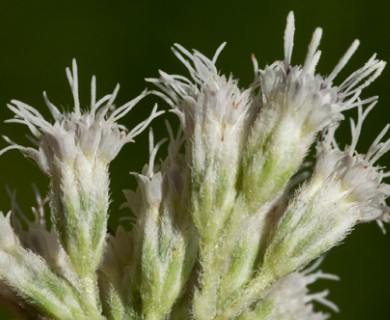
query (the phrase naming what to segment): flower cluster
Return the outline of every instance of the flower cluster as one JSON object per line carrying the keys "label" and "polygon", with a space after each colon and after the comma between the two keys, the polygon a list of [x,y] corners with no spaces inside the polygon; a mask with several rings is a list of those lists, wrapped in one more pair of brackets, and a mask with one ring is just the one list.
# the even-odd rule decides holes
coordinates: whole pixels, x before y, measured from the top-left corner
{"label": "flower cluster", "polygon": [[[294,37],[294,15],[289,13],[284,39],[284,58],[260,70],[254,57],[255,80],[248,88],[240,88],[236,77],[221,75],[215,64],[225,44],[221,45],[212,59],[196,51],[191,52],[176,43],[172,51],[188,70],[189,78],[160,71],[160,77],[146,79],[158,89],[146,92],[118,108],[113,104],[118,90],[96,101],[96,79],[92,78],[90,107],[86,112],[80,108],[76,63],[66,71],[74,100],[74,111],[62,112],[43,95],[54,120],[54,124],[47,122],[35,108],[14,99],[8,106],[16,116],[7,122],[22,123],[30,130],[35,148],[22,146],[6,138],[10,145],[0,152],[17,149],[35,161],[50,180],[49,196],[50,212],[45,215],[43,199],[38,195],[38,208],[34,210],[34,221],[23,218],[12,192],[13,212],[0,216],[0,272],[1,294],[24,312],[39,318],[62,319],[195,319],[199,320],[250,319],[327,319],[329,315],[315,310],[317,301],[337,312],[338,308],[326,298],[327,291],[311,294],[307,286],[319,279],[338,280],[336,276],[316,271],[324,253],[339,243],[358,223],[376,221],[382,228],[390,219],[390,209],[385,202],[390,194],[390,185],[384,181],[390,174],[375,163],[390,150],[390,139],[382,141],[390,126],[384,127],[365,155],[355,151],[364,120],[377,102],[377,97],[361,98],[362,91],[381,74],[385,64],[374,56],[337,86],[335,79],[357,49],[359,42],[354,41],[334,69],[325,78],[315,72],[321,53],[318,49],[322,33],[321,29],[315,29],[303,66],[291,65]],[[138,183],[137,190],[124,190],[126,201],[122,206],[130,209],[133,223],[129,231],[120,225],[114,234],[108,234],[109,180],[108,166],[124,145],[147,128],[151,121],[163,112],[154,107],[149,117],[130,131],[118,123],[142,98],[150,94],[162,99],[178,117],[180,123],[177,135],[167,122],[168,138],[155,143],[153,131],[149,131],[149,160],[140,173],[133,173]],[[357,109],[357,121],[351,120],[352,142],[343,149],[337,145],[335,133],[347,110]],[[313,143],[317,145],[314,165],[310,175],[305,169],[307,156]],[[158,152],[168,139],[168,156],[156,162]],[[47,214],[53,223],[45,223]]]}

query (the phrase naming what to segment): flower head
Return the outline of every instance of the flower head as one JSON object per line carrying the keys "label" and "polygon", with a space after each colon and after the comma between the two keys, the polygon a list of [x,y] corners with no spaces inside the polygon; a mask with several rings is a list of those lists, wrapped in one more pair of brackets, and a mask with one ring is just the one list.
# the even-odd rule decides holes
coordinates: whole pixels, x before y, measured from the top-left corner
{"label": "flower head", "polygon": [[177,58],[183,63],[190,73],[191,79],[178,75],[170,75],[160,70],[160,79],[146,79],[154,84],[164,92],[162,96],[172,108],[173,112],[179,116],[185,134],[189,143],[193,143],[194,150],[192,154],[195,164],[204,167],[211,158],[216,157],[217,161],[224,162],[228,159],[235,164],[237,156],[236,149],[243,145],[242,141],[249,128],[246,124],[251,111],[251,89],[241,90],[238,86],[238,81],[231,76],[227,77],[218,73],[215,63],[225,44],[221,44],[211,60],[196,50],[192,53],[176,43],[172,49]]}
{"label": "flower head", "polygon": [[[364,119],[375,104],[373,103],[363,113],[362,106],[359,107],[358,119],[356,123],[351,120],[352,143],[343,150],[339,149],[335,141],[335,127],[329,128],[323,141],[319,141],[317,160],[312,177],[302,186],[288,206],[278,225],[265,255],[265,263],[279,277],[285,275],[294,270],[298,269],[342,241],[357,223],[372,221],[377,221],[381,227],[383,222],[388,222],[390,209],[384,200],[390,196],[390,185],[382,180],[390,175],[374,164],[381,156],[390,150],[390,138],[383,142],[381,140],[390,127],[386,126],[374,141],[366,154],[359,154],[355,149]],[[290,263],[282,262],[284,258]]]}
{"label": "flower head", "polygon": [[91,90],[91,103],[89,111],[82,111],[79,102],[77,68],[76,61],[73,59],[72,71],[67,67],[66,72],[73,96],[74,108],[71,112],[60,112],[58,108],[50,102],[44,91],[44,98],[54,120],[53,124],[44,119],[42,115],[34,108],[18,100],[12,100],[8,107],[16,116],[6,122],[20,123],[25,124],[33,135],[36,148],[26,147],[16,144],[7,138],[5,139],[12,144],[0,152],[3,153],[10,149],[19,149],[26,155],[36,161],[42,170],[47,173],[52,173],[54,163],[58,160],[71,164],[79,154],[87,157],[96,158],[107,164],[114,159],[125,143],[132,142],[134,137],[143,131],[153,119],[163,112],[158,110],[156,105],[150,116],[144,121],[139,124],[129,132],[124,126],[116,122],[125,115],[149,92],[144,92],[134,99],[117,108],[113,104],[119,89],[118,84],[112,94],[107,95],[96,101],[96,78],[92,77]]}
{"label": "flower head", "polygon": [[390,185],[382,180],[390,174],[384,173],[382,168],[374,164],[386,153],[390,150],[390,138],[384,141],[381,141],[390,128],[388,124],[380,133],[371,145],[366,154],[359,154],[356,150],[356,148],[364,120],[374,105],[373,103],[371,106],[363,111],[362,107],[359,107],[358,119],[356,123],[351,119],[351,128],[352,140],[350,145],[341,150],[336,143],[334,135],[335,131],[334,127],[329,129],[323,141],[318,144],[318,153],[315,174],[329,181],[340,181],[344,191],[343,196],[354,208],[357,212],[356,221],[365,222],[375,220],[381,221],[382,220],[387,221],[390,210],[385,201],[390,194]]}
{"label": "flower head", "polygon": [[372,101],[376,99],[375,97],[360,101],[359,96],[364,89],[380,75],[386,63],[376,59],[375,53],[363,67],[354,72],[339,85],[333,85],[333,81],[350,59],[359,45],[359,41],[355,40],[327,78],[314,73],[322,52],[318,48],[322,35],[322,29],[317,28],[313,34],[303,66],[291,66],[291,60],[294,38],[294,16],[291,11],[288,17],[284,40],[284,61],[277,61],[259,72],[258,81],[260,82],[263,104],[282,109],[285,117],[289,117],[302,127],[302,131],[315,131],[344,118],[341,112]]}
{"label": "flower head", "polygon": [[323,273],[321,270],[316,270],[323,259],[320,258],[308,268],[300,271],[294,272],[283,278],[270,288],[265,298],[258,303],[256,307],[244,314],[243,319],[267,319],[271,320],[286,319],[313,320],[324,320],[329,318],[330,315],[315,311],[314,303],[320,303],[338,313],[338,307],[326,298],[328,294],[327,290],[315,293],[309,293],[308,286],[320,279],[333,280],[338,280],[339,278],[332,274]]}
{"label": "flower head", "polygon": [[318,132],[338,122],[344,118],[343,111],[376,101],[377,97],[372,97],[365,99],[359,99],[362,90],[378,77],[385,66],[384,62],[376,59],[375,55],[362,67],[353,73],[339,85],[334,85],[333,81],[349,60],[360,44],[355,40],[328,77],[317,74],[315,69],[321,54],[318,48],[322,34],[322,30],[317,28],[313,34],[303,66],[291,64],[291,60],[294,38],[294,15],[290,13],[287,19],[284,41],[284,60],[275,62],[263,70],[258,70],[257,63],[254,58],[255,71],[257,75],[253,88],[259,88],[259,94],[252,100],[258,100],[260,108],[252,125],[244,154],[243,185],[246,195],[246,199],[255,210],[267,201],[271,203],[279,198],[280,194],[284,191],[290,179],[298,170],[313,143]]}
{"label": "flower head", "polygon": [[[159,94],[170,106],[180,119],[185,141],[184,146],[186,160],[189,165],[192,177],[190,179],[195,196],[192,197],[193,205],[196,209],[193,215],[201,233],[206,225],[214,225],[208,231],[212,233],[221,227],[235,201],[236,193],[235,187],[239,171],[239,164],[245,144],[245,140],[249,133],[250,127],[248,123],[255,113],[253,109],[258,105],[252,103],[252,88],[240,89],[237,80],[232,76],[221,75],[217,69],[216,64],[217,59],[225,44],[220,45],[211,60],[196,50],[190,52],[176,43],[172,49],[177,58],[183,63],[190,73],[190,78],[177,75],[170,75],[160,70],[160,79],[146,79],[157,86],[163,93]],[[224,183],[215,183],[222,180]],[[215,212],[211,216],[210,212]]]}
{"label": "flower head", "polygon": [[225,46],[224,42],[217,50],[212,59],[208,58],[196,50],[192,53],[177,43],[172,49],[177,58],[183,63],[190,73],[191,79],[178,75],[170,75],[160,70],[160,79],[147,78],[147,81],[152,82],[163,91],[165,100],[172,106],[174,112],[179,115],[186,133],[193,134],[197,126],[203,126],[206,132],[214,128],[215,132],[222,141],[224,140],[223,133],[236,126],[240,128],[242,126],[249,108],[250,98],[250,90],[240,90],[237,84],[237,80],[231,76],[227,77],[219,74],[215,64],[219,55]]}
{"label": "flower head", "polygon": [[[6,138],[11,145],[0,152],[0,154],[12,149],[19,149],[26,155],[36,161],[39,166],[50,178],[50,188],[49,195],[51,212],[50,216],[61,250],[54,248],[35,248],[39,250],[52,250],[44,256],[54,264],[62,259],[62,265],[66,265],[77,274],[84,300],[91,313],[99,312],[96,271],[101,263],[106,243],[109,199],[109,178],[108,165],[116,156],[123,146],[144,130],[154,118],[163,113],[155,106],[149,117],[130,131],[116,122],[127,114],[148,92],[144,92],[136,98],[115,109],[114,102],[120,86],[116,86],[114,92],[96,101],[96,78],[92,77],[90,106],[88,111],[83,111],[80,106],[78,87],[77,65],[73,60],[72,69],[65,69],[74,99],[74,109],[69,112],[60,112],[58,108],[50,102],[44,92],[44,98],[55,123],[47,122],[36,109],[20,101],[12,100],[8,107],[16,116],[7,122],[26,124],[33,136],[32,140],[36,147],[25,147],[14,143]],[[46,243],[52,234],[48,233],[46,237],[41,237],[40,241]],[[66,271],[66,278],[72,278],[72,273]],[[56,250],[59,254],[53,258],[52,251]],[[34,236],[33,229],[29,235]],[[28,242],[33,240],[26,238]]]}

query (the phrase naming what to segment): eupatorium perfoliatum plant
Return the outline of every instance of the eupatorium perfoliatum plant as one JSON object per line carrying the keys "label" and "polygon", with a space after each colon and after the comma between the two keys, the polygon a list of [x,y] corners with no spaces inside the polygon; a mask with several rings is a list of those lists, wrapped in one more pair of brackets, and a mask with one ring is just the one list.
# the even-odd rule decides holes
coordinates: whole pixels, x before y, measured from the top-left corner
{"label": "eupatorium perfoliatum plant", "polygon": [[[215,64],[223,44],[211,60],[197,51],[190,52],[176,44],[172,51],[188,70],[189,77],[161,72],[159,77],[146,79],[155,88],[118,107],[113,103],[119,88],[98,100],[96,93],[96,80],[92,78],[91,99],[87,108],[80,105],[76,62],[66,71],[74,101],[72,111],[60,110],[43,94],[53,119],[47,121],[34,107],[14,99],[7,107],[16,115],[7,122],[26,125],[32,135],[27,147],[4,137],[8,144],[0,153],[16,149],[35,162],[50,179],[48,197],[39,197],[33,220],[24,217],[11,191],[12,211],[0,215],[0,271],[1,295],[29,319],[195,319],[199,320],[252,319],[326,319],[330,316],[315,309],[318,302],[337,312],[337,307],[326,298],[327,291],[308,294],[308,285],[321,278],[336,280],[336,276],[319,271],[320,256],[344,239],[357,223],[376,221],[383,230],[390,211],[386,203],[390,187],[384,180],[390,173],[376,163],[390,148],[390,140],[385,138],[389,126],[384,127],[365,154],[356,150],[364,120],[377,101],[377,97],[364,97],[361,91],[380,75],[386,63],[374,57],[344,80],[336,79],[360,43],[355,40],[328,76],[320,76],[315,70],[321,54],[318,48],[322,33],[321,29],[315,30],[303,65],[291,65],[294,31],[294,16],[290,12],[284,37],[284,58],[260,70],[254,57],[255,79],[248,88],[239,88],[236,78],[219,73]],[[130,228],[118,227],[114,235],[107,231],[109,200],[109,164],[126,144],[147,128],[152,120],[164,112],[154,107],[147,119],[129,131],[123,124],[123,118],[148,94],[167,104],[181,122],[177,134],[168,123],[167,156],[158,161],[158,150],[167,139],[154,143],[153,132],[149,133],[149,160],[140,173],[133,173],[139,185],[135,191],[124,190],[128,217],[134,222]],[[345,111],[355,109],[356,118],[350,120],[352,142],[341,147],[335,140],[335,131],[345,118]],[[310,149],[315,155],[309,170],[307,159]]]}

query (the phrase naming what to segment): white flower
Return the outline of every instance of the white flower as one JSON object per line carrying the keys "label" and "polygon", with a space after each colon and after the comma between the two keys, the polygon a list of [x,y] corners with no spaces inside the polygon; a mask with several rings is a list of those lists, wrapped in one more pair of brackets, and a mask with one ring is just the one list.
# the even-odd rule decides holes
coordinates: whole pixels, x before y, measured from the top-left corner
{"label": "white flower", "polygon": [[[92,77],[91,92],[91,104],[88,111],[83,111],[80,107],[78,88],[77,62],[73,61],[72,70],[65,69],[73,95],[74,109],[70,112],[61,112],[48,99],[44,92],[44,98],[54,120],[53,124],[45,120],[36,109],[20,101],[12,100],[8,107],[16,116],[7,122],[26,124],[33,136],[32,140],[37,148],[25,147],[14,143],[7,138],[11,145],[0,152],[0,154],[12,149],[18,149],[26,155],[36,161],[39,166],[50,178],[50,190],[49,194],[51,213],[50,217],[63,250],[55,262],[62,259],[64,267],[69,261],[69,268],[65,268],[65,276],[80,287],[80,294],[88,314],[93,318],[95,313],[100,313],[101,305],[99,298],[98,280],[96,272],[102,260],[106,243],[109,199],[109,178],[108,165],[116,156],[123,146],[144,130],[152,120],[162,113],[155,106],[149,117],[129,131],[123,126],[116,122],[126,115],[149,92],[144,92],[136,98],[117,108],[113,104],[120,86],[115,87],[114,92],[96,101],[96,79]],[[52,257],[46,257],[50,264]],[[73,277],[72,271],[77,276]]]}
{"label": "white flower", "polygon": [[351,120],[352,138],[352,143],[342,151],[337,147],[334,136],[334,128],[329,129],[324,140],[319,143],[317,161],[313,175],[310,180],[305,183],[288,206],[278,225],[267,249],[264,262],[264,269],[268,268],[275,276],[280,277],[302,267],[312,260],[342,241],[357,223],[376,220],[381,226],[383,221],[388,221],[390,209],[384,200],[390,196],[390,185],[382,180],[389,175],[384,173],[380,167],[375,166],[375,162],[384,154],[390,150],[390,138],[382,143],[381,140],[388,130],[389,126],[385,127],[372,144],[367,154],[358,154],[355,149],[364,119],[375,104],[373,104],[364,111],[359,107],[358,119],[356,124]]}
{"label": "white flower", "polygon": [[[17,296],[18,305],[23,305],[19,302],[22,296],[26,301],[34,301],[34,311],[51,318],[66,319],[78,318],[83,316],[83,313],[77,290],[68,280],[60,276],[53,271],[42,257],[22,247],[21,242],[11,226],[11,214],[9,213],[5,216],[0,211],[0,286],[2,289],[1,296],[16,299]],[[27,306],[27,310],[31,307]]]}
{"label": "white flower", "polygon": [[[149,135],[149,150],[150,154],[149,158],[149,162],[144,166],[142,174],[132,173],[137,177],[140,194],[139,194],[142,198],[144,208],[159,208],[162,201],[163,193],[162,186],[163,180],[163,176],[160,170],[155,173],[154,166],[155,158],[160,147],[165,141],[165,139],[158,142],[154,147],[154,139],[153,132],[154,131],[150,130]],[[137,210],[133,211],[138,214]]]}
{"label": "white flower", "polygon": [[341,150],[335,141],[335,128],[330,128],[327,133],[323,141],[319,143],[318,148],[317,162],[314,173],[314,179],[324,179],[332,183],[340,181],[345,199],[356,211],[356,218],[357,222],[365,222],[375,220],[387,220],[390,210],[385,201],[390,195],[390,185],[383,181],[390,173],[385,173],[381,167],[375,166],[375,163],[385,154],[390,150],[390,138],[385,141],[381,141],[389,129],[390,125],[387,125],[380,133],[371,145],[366,154],[360,154],[355,150],[358,142],[364,120],[374,105],[374,103],[364,111],[359,107],[358,119],[356,124],[351,119],[351,128],[352,140],[350,145]]}
{"label": "white flower", "polygon": [[176,43],[172,49],[177,58],[185,65],[193,79],[189,79],[179,75],[170,75],[160,70],[160,79],[147,78],[147,81],[153,83],[163,91],[166,96],[162,96],[179,116],[187,134],[192,135],[197,126],[201,126],[207,134],[211,129],[216,135],[217,140],[225,141],[224,133],[235,128],[240,129],[247,115],[250,101],[250,90],[240,90],[236,79],[231,76],[227,78],[223,75],[220,75],[215,65],[218,57],[225,45],[224,42],[218,49],[211,60],[196,50],[192,53]]}
{"label": "white flower", "polygon": [[237,80],[231,76],[227,78],[219,73],[215,65],[217,59],[225,44],[220,46],[211,60],[196,50],[192,53],[176,43],[172,50],[176,56],[186,67],[191,75],[191,79],[176,75],[170,75],[160,70],[160,79],[147,79],[147,81],[152,82],[163,91],[162,97],[166,100],[180,119],[184,132],[187,137],[187,143],[193,144],[193,151],[189,156],[193,157],[194,166],[196,170],[206,170],[212,161],[217,161],[225,165],[229,165],[234,173],[234,167],[239,157],[237,150],[243,146],[243,140],[246,136],[248,129],[247,123],[251,110],[250,89],[242,90],[238,87]]}
{"label": "white flower", "polygon": [[281,319],[286,320],[324,320],[329,318],[329,315],[314,310],[314,302],[319,303],[330,308],[335,312],[339,311],[336,305],[330,301],[326,299],[328,292],[327,290],[316,293],[309,293],[309,285],[321,279],[334,280],[340,280],[337,276],[320,271],[315,271],[323,259],[319,258],[313,265],[308,268],[298,272],[294,272],[283,278],[270,288],[265,298],[258,303],[255,307],[240,317],[240,319],[258,319],[277,320]]}
{"label": "white flower", "polygon": [[48,199],[46,198],[43,199],[35,186],[33,186],[36,200],[37,202],[36,207],[31,207],[33,218],[33,220],[27,219],[28,215],[22,211],[16,200],[16,191],[7,190],[11,199],[12,210],[10,216],[12,227],[19,240],[21,245],[31,251],[43,258],[48,265],[59,274],[65,278],[76,287],[79,285],[77,277],[71,265],[68,257],[60,243],[58,236],[58,234],[53,226],[49,226],[47,222],[48,217],[45,211]]}
{"label": "white flower", "polygon": [[379,76],[385,66],[385,62],[376,59],[376,55],[372,56],[364,66],[353,73],[339,85],[333,85],[333,81],[349,60],[359,45],[359,41],[355,40],[328,77],[323,77],[315,73],[315,69],[321,54],[318,48],[322,35],[322,29],[317,28],[313,34],[303,66],[291,66],[291,60],[294,38],[294,17],[292,11],[288,16],[284,41],[284,61],[278,61],[263,70],[260,70],[259,77],[264,108],[276,108],[275,112],[281,112],[285,118],[291,118],[301,130],[303,134],[312,130],[316,131],[333,122],[343,119],[341,112],[352,108],[364,103],[370,103],[374,98],[370,98],[364,101],[358,99],[361,91]]}
{"label": "white flower", "polygon": [[252,119],[256,105],[251,102],[251,88],[242,91],[238,86],[238,81],[231,76],[227,77],[219,73],[215,65],[218,57],[224,46],[224,43],[218,48],[212,59],[206,57],[195,49],[192,53],[176,43],[172,50],[178,59],[183,63],[190,73],[191,79],[178,75],[170,75],[160,70],[160,79],[146,79],[155,84],[164,93],[159,95],[170,105],[172,109],[179,117],[184,134],[185,142],[185,159],[189,165],[192,177],[190,182],[192,186],[195,223],[201,233],[207,228],[209,233],[215,233],[220,228],[227,217],[236,199],[236,192],[235,188],[242,153],[250,128],[247,124]]}
{"label": "white flower", "polygon": [[284,42],[284,61],[277,61],[263,70],[258,70],[256,59],[254,63],[257,76],[254,87],[259,87],[259,95],[252,100],[257,100],[260,105],[260,109],[253,123],[244,153],[243,188],[246,195],[246,200],[251,206],[255,210],[266,202],[271,203],[277,199],[286,187],[290,178],[296,173],[314,140],[317,133],[326,127],[338,122],[344,118],[342,112],[349,109],[375,101],[376,97],[368,98],[364,100],[359,99],[362,90],[378,77],[385,66],[384,62],[376,59],[375,55],[361,68],[354,72],[338,86],[332,82],[358,47],[359,42],[355,40],[328,77],[324,77],[314,72],[320,57],[318,47],[322,34],[322,30],[318,28],[313,35],[303,66],[291,66],[291,60],[294,36],[294,15],[290,13],[287,20]]}
{"label": "white flower", "polygon": [[115,158],[122,147],[145,129],[153,119],[163,112],[158,110],[156,105],[150,116],[129,132],[124,126],[117,124],[117,121],[127,114],[148,92],[143,92],[136,98],[117,108],[113,104],[119,89],[119,84],[112,94],[107,95],[96,101],[96,78],[92,77],[91,90],[91,103],[89,112],[81,110],[79,101],[77,69],[76,61],[73,59],[72,72],[67,67],[66,71],[74,100],[74,109],[69,113],[59,111],[57,107],[48,100],[46,93],[44,93],[44,98],[54,120],[53,124],[46,121],[36,109],[18,100],[12,100],[8,108],[15,113],[15,118],[6,121],[25,124],[32,133],[37,148],[25,147],[13,143],[7,139],[12,145],[0,151],[3,153],[10,149],[19,149],[26,155],[35,160],[42,170],[49,174],[53,174],[53,165],[58,160],[70,164],[74,162],[78,155],[90,158],[95,158],[106,164]]}

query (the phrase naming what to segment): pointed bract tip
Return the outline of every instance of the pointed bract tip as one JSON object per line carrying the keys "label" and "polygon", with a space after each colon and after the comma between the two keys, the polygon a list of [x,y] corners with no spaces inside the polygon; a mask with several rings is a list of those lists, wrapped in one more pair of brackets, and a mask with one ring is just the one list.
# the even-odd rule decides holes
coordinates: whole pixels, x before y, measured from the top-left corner
{"label": "pointed bract tip", "polygon": [[226,41],[222,43],[217,49],[212,59],[212,63],[215,64],[220,54],[225,47],[227,43]]}
{"label": "pointed bract tip", "polygon": [[292,53],[294,41],[295,23],[294,15],[293,11],[290,11],[287,18],[287,23],[284,35],[284,56],[286,65],[290,65]]}
{"label": "pointed bract tip", "polygon": [[294,16],[294,12],[291,10],[288,14],[287,18],[287,22],[289,23],[293,23],[294,24],[295,17]]}

